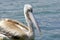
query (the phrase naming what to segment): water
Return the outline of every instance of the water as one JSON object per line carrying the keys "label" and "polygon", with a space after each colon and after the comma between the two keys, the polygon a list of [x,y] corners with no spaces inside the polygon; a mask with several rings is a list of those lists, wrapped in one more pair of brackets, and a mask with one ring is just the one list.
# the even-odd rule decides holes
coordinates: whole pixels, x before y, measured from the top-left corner
{"label": "water", "polygon": [[15,19],[22,22],[26,24],[24,17],[23,10],[24,4],[31,4],[33,7],[33,13],[35,17],[38,22],[40,27],[41,27],[42,33],[41,37],[35,28],[35,31],[36,35],[35,40],[60,40],[60,0],[0,0],[0,18],[8,18]]}

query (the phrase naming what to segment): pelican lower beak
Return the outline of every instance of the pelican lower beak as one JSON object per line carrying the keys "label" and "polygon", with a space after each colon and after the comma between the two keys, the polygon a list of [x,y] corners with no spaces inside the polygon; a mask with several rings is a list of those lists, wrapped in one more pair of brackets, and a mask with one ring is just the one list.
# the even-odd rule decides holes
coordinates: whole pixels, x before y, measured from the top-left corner
{"label": "pelican lower beak", "polygon": [[31,20],[39,32],[40,34],[41,31],[39,26],[37,22],[34,17],[34,16],[30,11],[29,15]]}

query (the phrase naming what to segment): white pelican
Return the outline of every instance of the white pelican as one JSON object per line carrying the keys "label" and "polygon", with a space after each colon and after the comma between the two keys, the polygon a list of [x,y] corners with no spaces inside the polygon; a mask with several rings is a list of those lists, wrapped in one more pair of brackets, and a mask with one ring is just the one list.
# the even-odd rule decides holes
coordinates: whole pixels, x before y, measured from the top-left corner
{"label": "white pelican", "polygon": [[24,7],[24,13],[27,24],[27,26],[22,23],[15,20],[7,19],[8,18],[2,19],[0,21],[0,34],[2,34],[13,40],[34,40],[34,34],[35,36],[34,31],[33,24],[34,24],[36,28],[37,28],[39,32],[41,31],[35,19],[34,18],[33,14],[32,13],[33,9],[32,11],[32,6],[28,4],[27,3]]}

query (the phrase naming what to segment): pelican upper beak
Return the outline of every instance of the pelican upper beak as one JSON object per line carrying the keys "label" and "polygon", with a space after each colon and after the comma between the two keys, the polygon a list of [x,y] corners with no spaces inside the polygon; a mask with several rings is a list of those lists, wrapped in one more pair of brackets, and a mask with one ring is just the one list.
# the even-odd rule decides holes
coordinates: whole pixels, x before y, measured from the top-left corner
{"label": "pelican upper beak", "polygon": [[41,32],[41,31],[37,22],[34,17],[34,16],[30,11],[29,15],[31,20],[39,32],[40,34]]}

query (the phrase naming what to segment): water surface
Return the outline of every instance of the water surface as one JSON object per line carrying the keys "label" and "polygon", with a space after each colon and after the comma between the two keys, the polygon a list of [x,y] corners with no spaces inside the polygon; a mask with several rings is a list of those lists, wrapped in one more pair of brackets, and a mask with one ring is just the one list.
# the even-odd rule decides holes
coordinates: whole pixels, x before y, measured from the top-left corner
{"label": "water surface", "polygon": [[60,0],[0,0],[0,18],[8,18],[15,19],[22,22],[26,24],[24,17],[23,10],[24,4],[31,4],[33,7],[33,13],[35,17],[38,22],[40,27],[41,27],[42,32],[42,36],[41,34],[40,36],[36,29],[35,30],[36,35],[35,40],[60,40]]}

